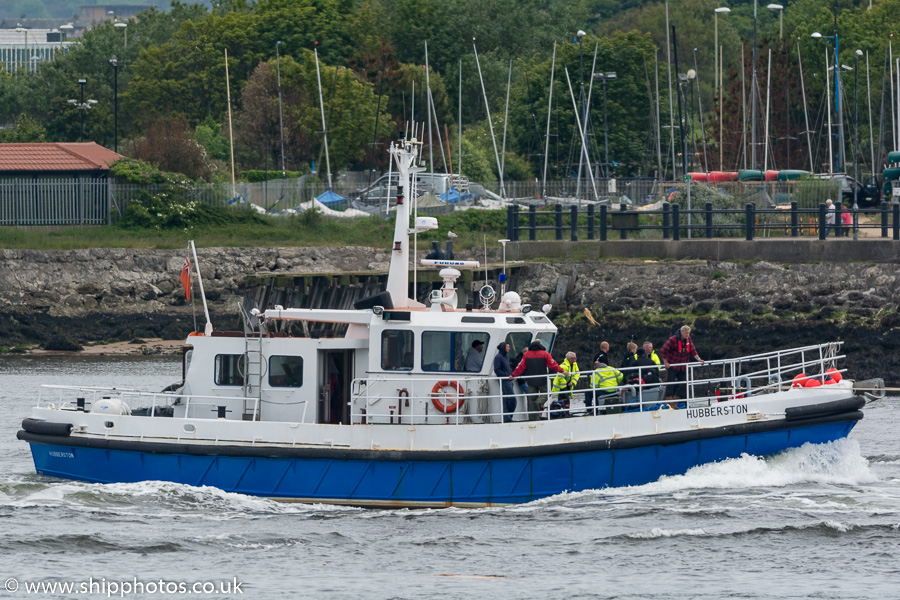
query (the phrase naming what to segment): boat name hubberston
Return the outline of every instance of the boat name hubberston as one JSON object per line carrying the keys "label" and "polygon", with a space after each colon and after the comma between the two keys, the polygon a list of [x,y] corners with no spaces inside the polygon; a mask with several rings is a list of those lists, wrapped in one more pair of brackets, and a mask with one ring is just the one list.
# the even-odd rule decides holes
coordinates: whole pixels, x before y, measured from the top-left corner
{"label": "boat name hubberston", "polygon": [[713,417],[740,414],[746,414],[748,411],[747,405],[743,404],[737,405],[721,405],[697,408],[691,408],[687,409],[685,414],[688,419],[707,417]]}

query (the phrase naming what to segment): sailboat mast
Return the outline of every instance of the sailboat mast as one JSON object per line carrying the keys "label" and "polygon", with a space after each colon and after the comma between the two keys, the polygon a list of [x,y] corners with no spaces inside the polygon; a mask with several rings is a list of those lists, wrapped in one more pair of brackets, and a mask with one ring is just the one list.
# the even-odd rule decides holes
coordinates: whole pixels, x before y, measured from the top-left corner
{"label": "sailboat mast", "polygon": [[316,65],[318,88],[320,103],[320,108],[323,131],[324,148],[326,159],[326,171],[327,175],[328,189],[332,190],[332,180],[330,166],[330,161],[328,148],[327,131],[324,107],[324,103],[322,93],[321,78],[317,51],[317,47],[314,50]]}

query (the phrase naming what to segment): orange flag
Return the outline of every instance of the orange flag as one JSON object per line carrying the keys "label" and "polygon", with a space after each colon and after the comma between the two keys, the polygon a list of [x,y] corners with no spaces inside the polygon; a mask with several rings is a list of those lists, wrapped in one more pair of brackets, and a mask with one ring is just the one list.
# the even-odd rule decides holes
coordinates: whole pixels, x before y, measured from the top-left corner
{"label": "orange flag", "polygon": [[184,289],[185,293],[186,301],[190,301],[191,277],[191,273],[190,264],[188,258],[185,258],[183,266],[181,272],[180,277],[180,281]]}

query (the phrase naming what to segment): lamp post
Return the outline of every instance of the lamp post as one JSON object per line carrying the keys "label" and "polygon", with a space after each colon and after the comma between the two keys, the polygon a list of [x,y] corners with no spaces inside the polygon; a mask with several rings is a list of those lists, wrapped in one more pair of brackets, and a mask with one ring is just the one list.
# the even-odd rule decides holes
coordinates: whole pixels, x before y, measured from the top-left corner
{"label": "lamp post", "polygon": [[[24,38],[24,50],[23,61],[25,64],[26,73],[28,69],[28,33],[26,28],[19,23],[17,23],[17,27],[15,28],[15,32],[23,34]],[[17,71],[19,62],[17,59]]]}
{"label": "lamp post", "polygon": [[123,22],[117,20],[113,25],[115,28],[122,29],[124,33],[124,44],[123,48],[127,51],[127,27],[128,27],[127,23]]}
{"label": "lamp post", "polygon": [[616,78],[616,72],[607,72],[605,73],[598,73],[594,75],[594,79],[598,79],[602,80],[603,103],[604,144],[605,154],[604,172],[607,179],[610,178],[609,170],[608,135],[607,108],[607,103],[606,84],[607,80],[611,80]]}
{"label": "lamp post", "polygon": [[721,76],[722,66],[720,63],[720,51],[718,41],[718,26],[717,22],[719,14],[726,14],[732,11],[727,7],[714,8],[715,38],[715,63],[714,89],[718,92],[719,100],[719,129],[720,133],[719,156],[719,169],[723,170],[723,131],[722,86]]}
{"label": "lamp post", "polygon": [[[842,158],[843,158],[841,150],[844,138],[842,112],[842,105],[840,102],[840,75],[841,69],[838,62],[839,52],[839,43],[835,23],[835,35],[831,36],[823,36],[820,32],[815,32],[810,36],[815,39],[834,39],[835,43],[834,60],[835,100],[835,111],[837,115],[838,127],[836,158],[835,171],[842,172]],[[832,132],[827,132],[831,136]]]}
{"label": "lamp post", "polygon": [[772,3],[767,5],[767,8],[771,10],[779,11],[779,40],[783,39],[783,17],[784,7],[779,4]]}
{"label": "lamp post", "polygon": [[118,61],[115,55],[110,59],[108,60],[108,64],[113,67],[114,73],[114,150],[117,154],[118,132],[117,128],[118,114],[118,88],[117,81]]}
{"label": "lamp post", "polygon": [[67,102],[72,105],[81,112],[80,121],[80,141],[83,142],[84,122],[84,112],[91,109],[93,105],[97,103],[97,101],[93,99],[84,100],[84,87],[87,81],[86,78],[79,78],[78,83],[80,86],[80,100],[70,99]]}

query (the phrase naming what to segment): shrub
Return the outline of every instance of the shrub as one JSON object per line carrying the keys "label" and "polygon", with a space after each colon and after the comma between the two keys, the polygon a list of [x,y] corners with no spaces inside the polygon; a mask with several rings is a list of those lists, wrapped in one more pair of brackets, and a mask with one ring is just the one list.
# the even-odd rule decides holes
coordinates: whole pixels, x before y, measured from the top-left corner
{"label": "shrub", "polygon": [[[712,203],[712,210],[723,209],[736,211],[729,214],[713,214],[713,225],[728,226],[742,225],[744,221],[743,213],[738,207],[734,198],[720,190],[703,185],[691,185],[691,210],[705,209],[706,203]],[[678,189],[670,201],[670,203],[678,205],[680,210],[687,210],[687,188],[685,186]],[[721,228],[713,228],[713,237],[738,237],[744,234],[740,227]],[[695,215],[692,219],[692,227],[694,232],[702,231],[706,217]],[[682,224],[686,223],[686,217],[681,217]],[[681,236],[686,236],[686,230],[682,230]]]}

